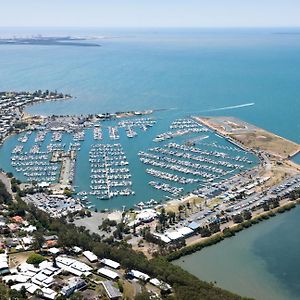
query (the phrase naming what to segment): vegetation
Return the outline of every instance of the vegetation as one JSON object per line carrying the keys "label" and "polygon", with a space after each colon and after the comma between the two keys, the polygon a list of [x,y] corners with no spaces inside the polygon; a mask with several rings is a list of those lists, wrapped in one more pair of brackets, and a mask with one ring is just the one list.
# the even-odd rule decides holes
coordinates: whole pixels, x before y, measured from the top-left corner
{"label": "vegetation", "polygon": [[11,196],[6,189],[6,188],[3,182],[1,180],[0,183],[0,203],[3,204],[3,203],[6,204],[10,203],[12,201],[12,197]]}
{"label": "vegetation", "polygon": [[[167,295],[165,299],[183,300],[204,299],[241,299],[241,297],[213,286],[213,285],[202,281],[177,266],[175,266],[166,259],[161,257],[148,260],[144,254],[136,252],[127,244],[123,242],[118,242],[111,240],[109,244],[101,240],[100,236],[96,234],[91,234],[83,227],[77,227],[73,224],[67,223],[66,218],[54,219],[45,213],[30,205],[26,205],[18,196],[18,204],[14,208],[18,211],[25,209],[30,216],[31,222],[39,228],[39,232],[46,232],[50,234],[56,234],[58,237],[59,246],[64,247],[69,247],[78,246],[85,250],[90,250],[100,257],[106,257],[120,262],[123,268],[128,269],[135,268],[152,276],[167,282],[173,286],[174,290],[174,296]],[[41,262],[43,257],[37,254],[34,254],[27,259],[27,263],[37,264]],[[34,237],[38,240],[39,236]]]}
{"label": "vegetation", "polygon": [[188,255],[201,250],[206,247],[213,245],[222,241],[223,239],[228,238],[234,236],[238,232],[242,231],[242,230],[260,222],[276,215],[276,213],[282,213],[296,207],[296,203],[290,203],[278,208],[274,208],[274,211],[268,211],[263,214],[257,216],[257,217],[250,219],[246,219],[246,217],[249,217],[249,214],[247,213],[245,218],[245,211],[242,215],[238,215],[243,221],[239,222],[239,224],[229,228],[224,228],[222,232],[209,236],[204,240],[192,245],[183,248],[179,250],[173,252],[167,256],[168,261],[172,261],[178,259],[183,256]]}
{"label": "vegetation", "polygon": [[45,260],[44,256],[41,255],[36,253],[31,254],[29,257],[28,257],[26,261],[28,264],[32,264],[36,266],[38,265]]}
{"label": "vegetation", "polygon": [[[37,244],[41,244],[43,240],[40,233],[55,234],[58,236],[58,240],[59,246],[66,248],[76,246],[80,247],[85,250],[90,250],[100,257],[106,257],[118,261],[124,269],[137,269],[159,279],[171,284],[174,290],[174,294],[164,296],[164,299],[175,300],[212,299],[242,299],[241,297],[216,287],[211,283],[204,282],[177,266],[173,265],[170,261],[202,249],[203,248],[217,243],[228,237],[235,235],[235,233],[274,215],[295,207],[295,203],[290,203],[282,207],[277,208],[273,211],[269,211],[264,214],[254,218],[248,213],[241,214],[243,221],[232,228],[225,228],[222,232],[218,232],[220,230],[219,224],[207,227],[210,233],[217,232],[204,241],[195,245],[186,247],[172,253],[166,257],[156,257],[150,260],[147,259],[144,254],[134,251],[131,246],[122,241],[118,243],[113,237],[108,241],[103,241],[98,234],[91,233],[83,227],[77,227],[73,224],[67,223],[66,218],[56,219],[52,218],[32,205],[28,205],[21,200],[19,191],[16,196],[17,203],[9,203],[12,214],[21,213],[25,214],[38,229],[35,238]],[[27,263],[38,264],[45,258],[37,254],[33,254],[27,259]],[[110,224],[106,221],[106,227],[115,226],[118,234],[127,231],[123,224]],[[163,226],[168,219],[173,219],[173,215],[168,215],[163,211],[159,219]],[[144,292],[141,299],[148,299]],[[145,237],[149,234],[145,229]]]}

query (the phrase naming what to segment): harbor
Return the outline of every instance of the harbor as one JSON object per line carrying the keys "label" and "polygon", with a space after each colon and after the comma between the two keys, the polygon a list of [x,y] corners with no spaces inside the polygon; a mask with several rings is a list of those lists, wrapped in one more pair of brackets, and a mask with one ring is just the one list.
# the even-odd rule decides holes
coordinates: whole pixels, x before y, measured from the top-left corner
{"label": "harbor", "polygon": [[[104,113],[92,116],[63,116],[47,117],[29,130],[10,138],[11,143],[5,143],[9,147],[11,164],[7,169],[25,182],[45,185],[49,185],[58,192],[62,192],[66,188],[75,192],[75,198],[80,199],[84,205],[90,208],[113,207],[118,208],[125,207],[130,208],[141,202],[150,203],[147,207],[151,207],[163,202],[183,196],[188,193],[202,194],[203,186],[211,186],[242,172],[252,168],[259,162],[254,155],[235,146],[203,124],[192,118],[188,117],[175,119],[166,116],[166,111],[153,113],[151,117],[142,116],[106,118]],[[160,128],[167,128],[164,134]]]}

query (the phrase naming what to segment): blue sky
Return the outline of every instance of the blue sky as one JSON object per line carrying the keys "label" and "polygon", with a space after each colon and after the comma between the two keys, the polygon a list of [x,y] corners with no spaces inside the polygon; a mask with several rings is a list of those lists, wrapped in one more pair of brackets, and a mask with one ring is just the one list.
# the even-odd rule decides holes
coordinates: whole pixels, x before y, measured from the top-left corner
{"label": "blue sky", "polygon": [[97,27],[279,27],[283,26],[290,27],[300,26],[300,0],[0,0],[0,26],[56,26]]}

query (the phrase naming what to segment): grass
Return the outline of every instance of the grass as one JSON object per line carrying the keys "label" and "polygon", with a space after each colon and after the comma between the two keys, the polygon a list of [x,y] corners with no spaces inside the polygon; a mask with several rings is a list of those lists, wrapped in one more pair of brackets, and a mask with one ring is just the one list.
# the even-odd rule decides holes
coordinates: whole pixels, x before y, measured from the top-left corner
{"label": "grass", "polygon": [[128,281],[124,281],[122,282],[124,291],[123,290],[124,299],[134,299],[135,295],[135,290],[133,286]]}
{"label": "grass", "polygon": [[25,251],[27,252],[22,252],[14,253],[9,255],[10,267],[14,268],[20,264],[24,263],[31,254],[36,253],[33,251]]}

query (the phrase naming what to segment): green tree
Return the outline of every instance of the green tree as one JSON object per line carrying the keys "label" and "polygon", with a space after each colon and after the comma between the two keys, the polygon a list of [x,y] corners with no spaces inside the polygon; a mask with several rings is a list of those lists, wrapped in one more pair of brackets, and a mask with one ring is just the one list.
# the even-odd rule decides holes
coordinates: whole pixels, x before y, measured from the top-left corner
{"label": "green tree", "polygon": [[26,262],[29,264],[38,265],[45,260],[45,256],[44,258],[42,255],[35,253],[31,254],[27,259]]}

